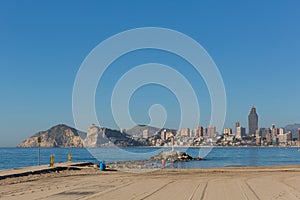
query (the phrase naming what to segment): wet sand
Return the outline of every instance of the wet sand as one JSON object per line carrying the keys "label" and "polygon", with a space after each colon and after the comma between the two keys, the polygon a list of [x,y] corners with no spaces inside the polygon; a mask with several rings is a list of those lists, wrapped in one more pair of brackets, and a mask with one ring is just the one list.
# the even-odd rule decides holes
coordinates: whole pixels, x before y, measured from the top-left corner
{"label": "wet sand", "polygon": [[137,170],[129,172],[117,171],[101,171],[92,168],[84,167],[80,170],[67,170],[42,174],[35,174],[26,176],[7,178],[0,180],[0,199],[102,199],[228,199],[232,200],[249,199],[300,199],[300,166],[280,166],[278,167],[236,167],[217,169],[164,169],[148,172]]}

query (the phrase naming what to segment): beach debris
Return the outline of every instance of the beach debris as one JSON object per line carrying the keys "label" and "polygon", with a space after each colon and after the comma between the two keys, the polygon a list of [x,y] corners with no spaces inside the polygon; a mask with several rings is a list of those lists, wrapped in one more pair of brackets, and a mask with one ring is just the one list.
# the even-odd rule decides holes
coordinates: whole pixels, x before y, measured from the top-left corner
{"label": "beach debris", "polygon": [[104,161],[100,161],[99,168],[101,171],[105,171],[106,167],[105,162]]}

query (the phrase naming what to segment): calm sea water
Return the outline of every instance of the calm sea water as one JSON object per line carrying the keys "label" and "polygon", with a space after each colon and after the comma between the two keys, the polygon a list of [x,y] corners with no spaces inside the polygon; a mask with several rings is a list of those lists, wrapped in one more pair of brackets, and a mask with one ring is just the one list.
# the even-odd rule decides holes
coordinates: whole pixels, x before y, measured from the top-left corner
{"label": "calm sea water", "polygon": [[[272,166],[279,165],[300,164],[300,152],[298,152],[298,148],[254,148],[214,148],[205,156],[205,160],[177,163],[172,167],[181,168],[209,168],[233,166]],[[40,148],[40,164],[49,164],[49,158],[52,153],[55,157],[55,162],[66,162],[68,153],[72,153],[72,161],[83,161],[97,163],[101,160],[106,162],[119,161],[140,160],[147,159],[161,151],[169,151],[169,148],[97,148],[93,149],[73,148]],[[0,169],[18,168],[23,167],[37,165],[38,163],[38,148],[0,148]],[[205,148],[174,148],[178,151],[185,151],[190,155],[197,158]]]}

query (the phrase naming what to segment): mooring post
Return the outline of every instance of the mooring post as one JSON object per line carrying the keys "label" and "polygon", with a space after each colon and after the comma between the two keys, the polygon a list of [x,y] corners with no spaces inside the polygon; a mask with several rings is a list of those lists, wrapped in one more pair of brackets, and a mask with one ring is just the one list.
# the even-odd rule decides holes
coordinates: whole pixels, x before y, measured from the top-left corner
{"label": "mooring post", "polygon": [[70,152],[68,155],[68,162],[72,162],[72,154]]}
{"label": "mooring post", "polygon": [[54,155],[51,155],[50,158],[50,167],[54,167]]}

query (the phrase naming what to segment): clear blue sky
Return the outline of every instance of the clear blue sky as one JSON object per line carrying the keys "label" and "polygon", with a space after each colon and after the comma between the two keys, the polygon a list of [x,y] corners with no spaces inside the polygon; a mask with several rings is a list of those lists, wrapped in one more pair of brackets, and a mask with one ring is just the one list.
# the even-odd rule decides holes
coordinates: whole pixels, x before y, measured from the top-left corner
{"label": "clear blue sky", "polygon": [[[40,130],[44,130],[58,123],[73,125],[72,108],[72,90],[76,74],[83,60],[96,45],[110,36],[129,29],[149,26],[170,28],[181,32],[193,38],[205,48],[219,67],[227,91],[227,113],[225,127],[233,127],[234,121],[240,121],[243,126],[247,127],[247,118],[251,105],[256,105],[260,119],[259,123],[260,127],[269,127],[273,122],[278,126],[300,122],[300,94],[299,90],[300,58],[300,2],[296,0],[278,1],[179,1],[130,1],[131,3],[123,1],[15,1],[0,1],[0,146],[13,146]],[[142,88],[134,94],[131,104],[133,118],[139,123],[146,123],[149,121],[146,107],[154,103],[162,103],[171,116],[177,116],[177,102],[170,92],[158,86]],[[127,59],[120,58],[116,63],[127,66],[139,64],[150,61],[172,64],[178,63],[173,56],[162,52],[151,51],[140,53],[130,54]],[[114,128],[114,124],[107,104],[113,81],[108,81],[105,86],[99,85],[96,97],[98,99],[96,105],[100,121],[103,125]],[[208,126],[210,100],[204,84],[200,79],[198,87],[201,100],[201,123]],[[181,72],[194,81],[198,78],[189,70]],[[166,125],[172,127],[179,119],[170,117]],[[113,73],[123,73],[112,68]],[[159,97],[166,95],[161,101]],[[106,80],[112,80],[107,75]]]}

